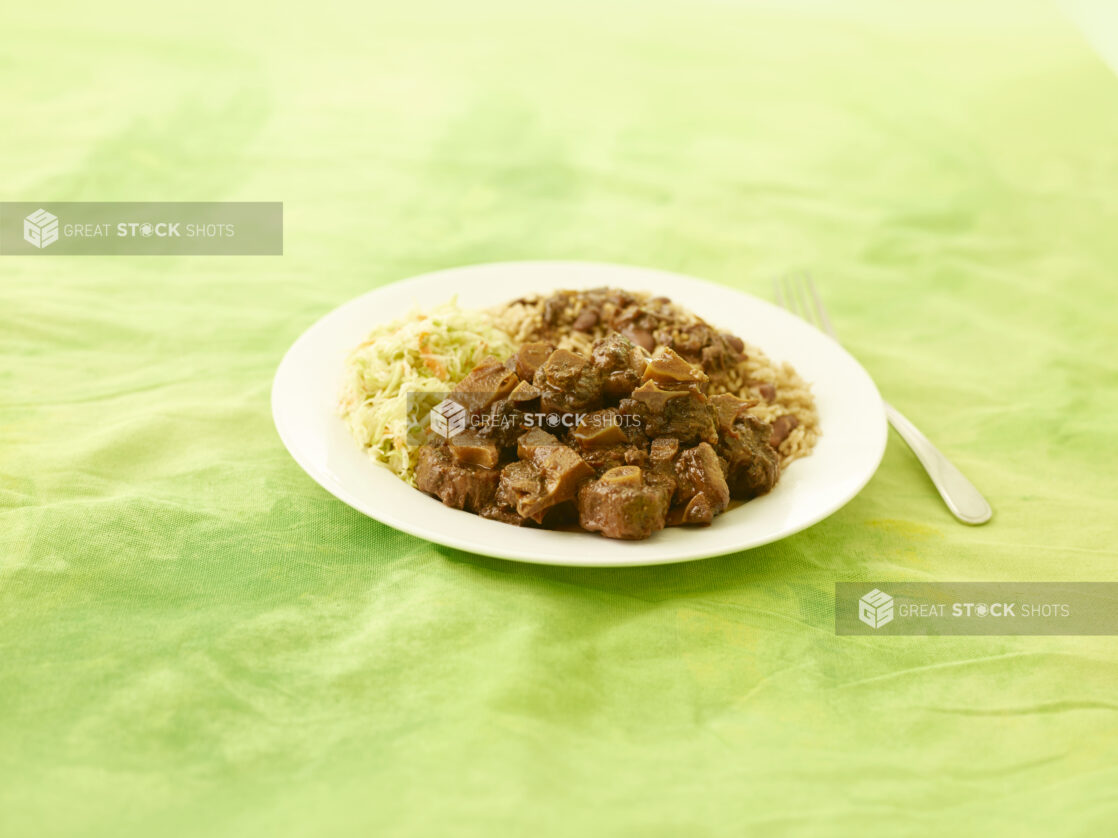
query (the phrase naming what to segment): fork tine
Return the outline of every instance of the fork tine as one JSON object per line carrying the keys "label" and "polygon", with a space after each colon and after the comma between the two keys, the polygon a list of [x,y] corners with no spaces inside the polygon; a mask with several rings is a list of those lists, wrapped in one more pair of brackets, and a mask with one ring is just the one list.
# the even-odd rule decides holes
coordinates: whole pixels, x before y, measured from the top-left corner
{"label": "fork tine", "polygon": [[784,303],[788,311],[797,316],[801,316],[798,310],[798,301],[793,291],[793,285],[790,277],[785,275],[782,280]]}
{"label": "fork tine", "polygon": [[777,304],[837,340],[837,335],[828,315],[817,288],[809,272],[781,276],[772,279],[774,298]]}
{"label": "fork tine", "polygon": [[805,274],[797,274],[793,280],[793,284],[797,300],[797,309],[800,317],[810,324],[815,325],[818,329],[818,324],[815,320],[813,313],[807,302],[806,294],[804,289],[805,283]]}
{"label": "fork tine", "polygon": [[821,327],[828,335],[837,340],[837,335],[824,306],[820,295],[815,284],[809,275],[807,278],[807,282],[813,302],[818,322],[820,323]]}

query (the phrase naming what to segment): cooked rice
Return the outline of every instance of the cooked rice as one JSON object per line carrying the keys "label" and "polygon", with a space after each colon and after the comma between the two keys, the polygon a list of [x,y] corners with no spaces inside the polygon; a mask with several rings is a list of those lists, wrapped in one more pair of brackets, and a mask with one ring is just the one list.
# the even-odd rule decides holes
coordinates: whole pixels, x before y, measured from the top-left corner
{"label": "cooked rice", "polygon": [[[783,467],[800,458],[810,454],[820,435],[818,415],[809,384],[801,378],[790,364],[776,362],[759,349],[744,341],[744,357],[722,377],[711,378],[711,394],[726,392],[755,403],[748,412],[767,423],[789,412],[797,418],[798,424],[779,446]],[[532,340],[547,339],[549,331],[544,320],[545,297],[530,297],[491,309],[498,327],[509,333],[516,344]],[[606,309],[611,303],[605,303],[600,322],[588,333],[566,328],[557,342],[558,347],[588,356],[594,342],[606,336],[611,330],[603,324],[610,322],[612,313]],[[680,327],[705,322],[688,310],[673,303],[663,303]],[[767,402],[760,392],[760,386],[767,383],[774,386],[776,395],[774,402]],[[578,315],[582,301],[576,297],[574,309],[564,318],[568,320]],[[648,294],[634,294],[638,299],[647,300]]]}

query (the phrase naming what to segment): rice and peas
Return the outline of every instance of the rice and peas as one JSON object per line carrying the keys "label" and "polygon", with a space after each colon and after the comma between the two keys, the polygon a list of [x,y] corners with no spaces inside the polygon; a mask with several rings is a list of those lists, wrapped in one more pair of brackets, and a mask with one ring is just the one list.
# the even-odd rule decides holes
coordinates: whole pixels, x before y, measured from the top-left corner
{"label": "rice and peas", "polygon": [[[601,322],[584,331],[567,328],[558,333],[545,322],[545,297],[530,297],[485,310],[463,309],[453,300],[427,311],[416,309],[401,319],[376,327],[348,356],[338,410],[352,435],[374,461],[382,464],[413,486],[418,447],[410,442],[418,425],[412,416],[425,414],[484,358],[491,355],[503,361],[513,355],[522,343],[550,334],[557,347],[588,356],[593,343],[611,331]],[[820,434],[817,411],[809,386],[788,363],[777,363],[755,347],[743,342],[743,356],[722,374],[711,378],[710,394],[727,392],[753,403],[748,412],[768,423],[790,413],[798,423],[778,446],[782,468],[810,453]],[[673,325],[682,328],[705,322],[679,305],[659,301],[659,311],[667,313]],[[579,314],[577,303],[568,318]],[[645,301],[649,295],[631,295]]]}

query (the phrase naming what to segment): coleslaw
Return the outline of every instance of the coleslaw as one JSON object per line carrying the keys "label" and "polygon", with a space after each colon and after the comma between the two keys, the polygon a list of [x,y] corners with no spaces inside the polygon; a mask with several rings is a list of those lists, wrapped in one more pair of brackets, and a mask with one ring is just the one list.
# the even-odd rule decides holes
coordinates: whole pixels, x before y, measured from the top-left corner
{"label": "coleslaw", "polygon": [[[351,434],[375,461],[384,465],[412,486],[417,449],[408,442],[421,421],[410,417],[422,417],[489,354],[505,361],[517,349],[510,336],[495,325],[493,317],[484,311],[461,309],[455,298],[426,312],[416,308],[403,318],[378,326],[348,355],[338,409]],[[413,402],[409,412],[409,393]]]}

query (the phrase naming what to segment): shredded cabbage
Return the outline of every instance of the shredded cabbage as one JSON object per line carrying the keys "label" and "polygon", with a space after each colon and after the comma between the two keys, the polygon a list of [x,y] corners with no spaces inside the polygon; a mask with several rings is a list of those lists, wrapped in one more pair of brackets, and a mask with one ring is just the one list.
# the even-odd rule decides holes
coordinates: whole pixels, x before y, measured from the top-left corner
{"label": "shredded cabbage", "polygon": [[417,308],[401,319],[377,327],[348,356],[338,410],[351,433],[375,461],[383,464],[413,486],[417,447],[413,444],[420,421],[412,419],[409,423],[408,396],[410,392],[419,408],[411,413],[422,418],[486,356],[492,355],[504,361],[516,351],[510,336],[496,326],[487,312],[461,309],[455,298],[425,313]]}

